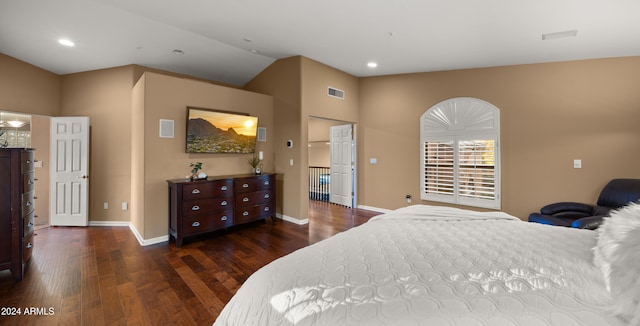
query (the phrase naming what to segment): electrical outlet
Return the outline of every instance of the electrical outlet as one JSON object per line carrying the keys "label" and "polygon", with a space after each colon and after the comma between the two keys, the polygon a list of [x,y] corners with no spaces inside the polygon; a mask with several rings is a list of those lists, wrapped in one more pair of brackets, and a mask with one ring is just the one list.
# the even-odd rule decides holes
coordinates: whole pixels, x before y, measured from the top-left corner
{"label": "electrical outlet", "polygon": [[579,169],[582,168],[582,161],[579,159],[574,159],[574,163],[573,164],[575,169]]}
{"label": "electrical outlet", "polygon": [[128,203],[126,202],[122,202],[122,210],[124,211],[128,210]]}
{"label": "electrical outlet", "polygon": [[110,207],[109,206],[108,202],[104,202],[103,207],[104,210],[106,210]]}

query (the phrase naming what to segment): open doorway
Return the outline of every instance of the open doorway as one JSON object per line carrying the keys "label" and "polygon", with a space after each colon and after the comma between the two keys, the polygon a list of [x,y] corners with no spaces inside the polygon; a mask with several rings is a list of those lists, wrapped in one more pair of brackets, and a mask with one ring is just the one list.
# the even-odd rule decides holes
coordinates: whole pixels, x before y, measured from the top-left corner
{"label": "open doorway", "polygon": [[314,201],[329,202],[349,207],[356,207],[356,168],[355,125],[349,122],[315,117],[309,117],[308,126],[309,199]]}

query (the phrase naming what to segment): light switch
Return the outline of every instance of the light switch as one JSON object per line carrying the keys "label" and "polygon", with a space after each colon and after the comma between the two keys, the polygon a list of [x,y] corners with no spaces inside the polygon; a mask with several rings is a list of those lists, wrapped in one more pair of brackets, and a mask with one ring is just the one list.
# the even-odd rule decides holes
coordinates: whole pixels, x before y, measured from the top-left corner
{"label": "light switch", "polygon": [[370,164],[374,165],[377,164],[377,158],[370,158]]}
{"label": "light switch", "polygon": [[580,159],[574,159],[574,168],[576,169],[580,169],[582,167],[582,163]]}

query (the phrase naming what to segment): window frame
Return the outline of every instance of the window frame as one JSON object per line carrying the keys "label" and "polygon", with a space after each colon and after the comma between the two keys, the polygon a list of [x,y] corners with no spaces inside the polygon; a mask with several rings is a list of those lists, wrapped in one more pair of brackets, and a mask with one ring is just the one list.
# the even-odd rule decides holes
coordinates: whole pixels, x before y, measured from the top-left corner
{"label": "window frame", "polygon": [[[501,199],[500,186],[501,182],[500,163],[500,130],[499,109],[490,103],[476,98],[460,97],[443,101],[433,106],[422,115],[420,119],[421,133],[420,137],[421,155],[421,199],[431,201],[461,205],[494,209],[501,209]],[[461,175],[460,144],[464,141],[493,141],[493,197],[490,199],[479,196],[469,196],[460,194],[461,187],[460,180]],[[428,190],[427,170],[429,166],[434,166],[434,163],[430,163],[426,147],[429,142],[443,143],[450,142],[453,147],[453,190],[451,195],[434,193]]]}

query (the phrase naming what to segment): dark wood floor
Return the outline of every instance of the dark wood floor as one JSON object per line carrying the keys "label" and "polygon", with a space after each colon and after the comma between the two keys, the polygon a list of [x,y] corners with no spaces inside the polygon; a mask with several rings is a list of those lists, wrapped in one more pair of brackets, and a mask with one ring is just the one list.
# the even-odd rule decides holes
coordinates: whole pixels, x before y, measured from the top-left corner
{"label": "dark wood floor", "polygon": [[[10,313],[12,308],[20,308],[21,316],[0,316],[1,325],[210,325],[241,284],[256,270],[277,258],[342,231],[361,224],[379,213],[346,208],[321,202],[310,201],[309,225],[301,226],[279,220],[253,224],[191,240],[177,250],[173,242],[141,247],[127,227],[57,227],[38,230],[32,259],[22,282],[14,283],[8,270],[0,272],[0,313]],[[35,315],[25,316],[25,309]]]}

